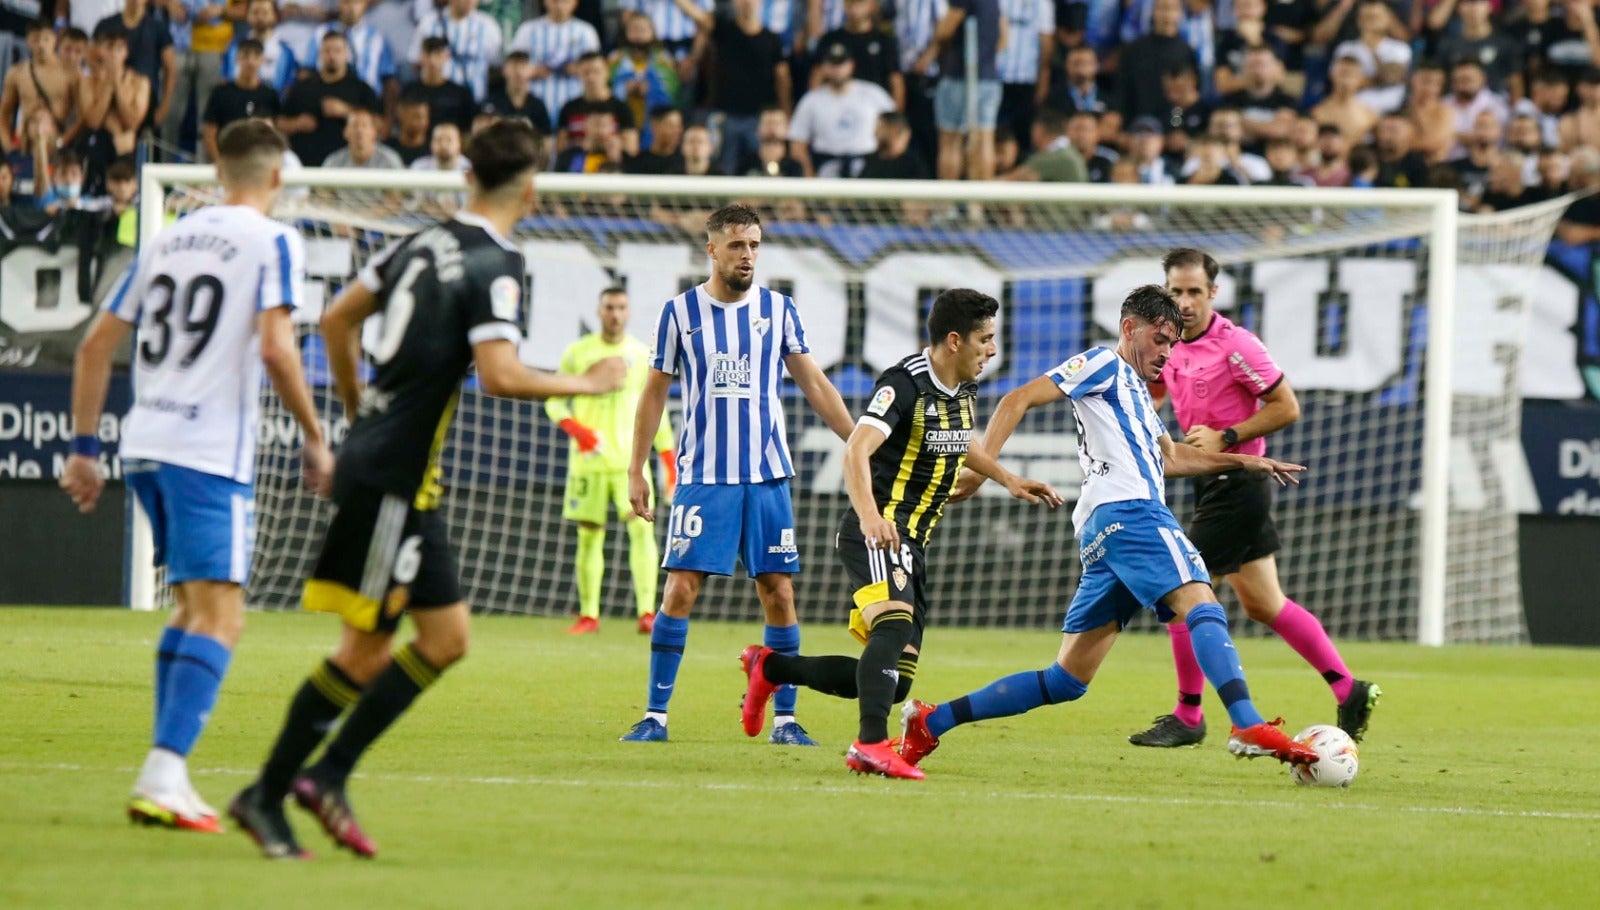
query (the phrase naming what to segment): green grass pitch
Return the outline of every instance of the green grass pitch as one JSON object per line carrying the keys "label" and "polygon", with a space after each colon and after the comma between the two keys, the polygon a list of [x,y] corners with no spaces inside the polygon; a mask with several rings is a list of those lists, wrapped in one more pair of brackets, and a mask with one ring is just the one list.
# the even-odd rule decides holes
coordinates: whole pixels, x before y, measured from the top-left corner
{"label": "green grass pitch", "polygon": [[[1275,761],[1236,761],[1224,751],[1226,716],[1208,692],[1211,738],[1197,750],[1136,750],[1124,738],[1170,706],[1172,683],[1165,637],[1136,635],[1119,643],[1084,701],[956,730],[927,762],[925,783],[850,776],[840,757],[854,733],[855,705],[803,692],[799,715],[824,748],[777,748],[741,735],[736,705],[744,684],[734,658],[760,631],[752,625],[695,624],[674,704],[671,744],[627,746],[614,741],[641,714],[647,647],[628,622],[608,620],[600,637],[571,639],[560,621],[494,617],[476,620],[474,648],[365,759],[350,793],[381,853],[374,862],[335,852],[302,812],[290,812],[315,862],[268,864],[238,831],[217,837],[130,827],[121,810],[149,734],[151,654],[163,616],[111,610],[0,609],[0,807],[0,908],[324,908],[677,907],[695,908],[976,907],[1600,907],[1600,730],[1594,722],[1600,652],[1346,643],[1350,664],[1386,689],[1349,791],[1295,788]],[[294,688],[335,639],[328,617],[253,613],[214,717],[191,762],[200,791],[221,806],[259,764]],[[1043,666],[1057,649],[1055,633],[932,629],[915,690],[922,698],[951,698],[1006,672]],[[1256,704],[1297,728],[1333,717],[1327,687],[1276,639],[1240,641]],[[856,652],[842,625],[813,622],[804,629],[809,653]]]}

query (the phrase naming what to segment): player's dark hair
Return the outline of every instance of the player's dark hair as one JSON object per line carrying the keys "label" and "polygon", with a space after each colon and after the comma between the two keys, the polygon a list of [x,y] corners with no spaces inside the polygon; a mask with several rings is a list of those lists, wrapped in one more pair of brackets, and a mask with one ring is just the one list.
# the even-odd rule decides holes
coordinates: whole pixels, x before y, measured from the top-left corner
{"label": "player's dark hair", "polygon": [[483,192],[494,192],[528,171],[543,168],[543,148],[538,134],[527,121],[519,119],[501,119],[483,128],[469,138],[463,153],[470,163],[474,181]]}
{"label": "player's dark hair", "polygon": [[936,298],[931,308],[926,324],[930,342],[940,345],[952,331],[964,338],[981,327],[986,321],[995,317],[1000,306],[995,298],[976,290],[965,288],[955,288],[943,291]]}
{"label": "player's dark hair", "polygon": [[107,167],[105,177],[106,181],[130,181],[137,178],[137,170],[132,155],[120,156]]}
{"label": "player's dark hair", "polygon": [[247,54],[264,55],[264,46],[260,41],[254,38],[246,38],[238,43],[236,53],[239,55]]}
{"label": "player's dark hair", "polygon": [[751,207],[736,202],[717,209],[706,221],[706,231],[708,235],[724,233],[731,227],[759,227],[761,223],[758,213]]}
{"label": "player's dark hair", "polygon": [[603,299],[610,296],[623,295],[627,294],[626,289],[619,285],[613,285],[605,288],[598,294],[598,299]]}
{"label": "player's dark hair", "polygon": [[251,118],[231,123],[222,130],[217,141],[219,167],[224,176],[232,180],[249,180],[257,175],[254,171],[256,160],[269,165],[273,162],[281,163],[283,153],[289,146],[280,132],[266,120]]}
{"label": "player's dark hair", "polygon": [[1208,283],[1214,285],[1219,271],[1219,266],[1215,259],[1205,252],[1194,248],[1182,247],[1170,250],[1162,259],[1163,274],[1170,273],[1174,268],[1202,267],[1207,275]]}
{"label": "player's dark hair", "polygon": [[72,40],[86,42],[89,40],[89,34],[82,29],[77,27],[68,27],[60,33],[60,40]]}
{"label": "player's dark hair", "polygon": [[1164,287],[1154,284],[1141,286],[1133,290],[1125,299],[1122,305],[1119,318],[1131,317],[1152,325],[1164,322],[1176,328],[1182,326],[1182,317],[1175,300]]}
{"label": "player's dark hair", "polygon": [[440,52],[449,52],[451,48],[449,41],[443,37],[435,35],[425,38],[421,44],[420,50],[425,55]]}
{"label": "player's dark hair", "polygon": [[1065,130],[1068,117],[1063,111],[1046,105],[1038,110],[1033,120],[1033,125],[1039,128],[1049,135],[1061,135]]}

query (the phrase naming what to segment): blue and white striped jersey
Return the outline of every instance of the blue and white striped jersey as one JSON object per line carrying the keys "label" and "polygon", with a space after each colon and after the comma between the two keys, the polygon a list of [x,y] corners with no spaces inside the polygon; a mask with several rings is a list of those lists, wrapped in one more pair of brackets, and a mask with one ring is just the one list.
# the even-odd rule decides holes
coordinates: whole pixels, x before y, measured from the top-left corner
{"label": "blue and white striped jersey", "polygon": [[1080,465],[1084,474],[1082,492],[1073,513],[1074,528],[1080,531],[1092,512],[1102,504],[1134,500],[1152,500],[1165,505],[1164,461],[1158,439],[1167,434],[1146,387],[1132,366],[1110,348],[1094,347],[1065,361],[1045,374],[1071,401],[1077,423]]}
{"label": "blue and white striped jersey", "polygon": [[583,93],[580,79],[560,72],[585,53],[600,51],[601,44],[597,31],[590,23],[574,17],[558,24],[546,16],[521,24],[512,40],[511,49],[525,51],[533,64],[547,66],[553,73],[545,78],[531,80],[530,91],[542,101],[553,118],[558,117],[563,106]]}
{"label": "blue and white striped jersey", "polygon": [[681,379],[684,412],[678,450],[681,482],[695,484],[747,484],[787,478],[794,475],[780,393],[786,355],[809,352],[799,314],[791,298],[754,284],[741,302],[728,304],[715,300],[702,283],[664,304],[655,336],[652,367]]}
{"label": "blue and white striped jersey", "polygon": [[[275,34],[263,42],[264,54],[259,74],[263,83],[270,86],[281,96],[296,82],[300,61],[292,48]],[[237,54],[241,38],[236,32],[236,37],[224,54],[221,66],[221,74],[224,79],[231,82],[237,77]]]}
{"label": "blue and white striped jersey", "polygon": [[[901,0],[893,24],[900,49],[900,69],[906,73],[913,73],[913,67],[917,59],[929,46],[933,38],[936,24],[948,10],[948,0]],[[939,75],[938,63],[936,59],[925,73],[915,74],[933,77]]]}
{"label": "blue and white striped jersey", "polygon": [[793,47],[795,30],[799,22],[804,5],[803,0],[761,0],[762,8],[762,22],[764,27],[779,36],[786,57]]}
{"label": "blue and white striped jersey", "polygon": [[[678,8],[675,0],[621,0],[620,9],[644,13],[650,17],[656,30],[658,39],[664,42],[686,42],[696,37],[698,29],[695,21]],[[714,0],[693,0],[693,5],[707,12],[714,12]]]}
{"label": "blue and white striped jersey", "polygon": [[475,10],[464,19],[453,19],[446,8],[432,13],[419,24],[408,53],[408,60],[414,65],[420,65],[422,41],[429,37],[442,36],[450,43],[451,62],[445,73],[447,79],[469,88],[477,101],[482,102],[487,94],[490,67],[502,61],[503,33],[494,19],[485,13]]}
{"label": "blue and white striped jersey", "polygon": [[330,31],[340,31],[346,34],[351,50],[350,67],[362,81],[369,85],[379,97],[383,97],[385,79],[395,77],[396,71],[393,53],[387,41],[382,34],[372,27],[363,23],[347,29],[336,21],[321,25],[313,33],[312,39],[301,58],[306,68],[315,69],[318,64],[321,39]]}
{"label": "blue and white striped jersey", "polygon": [[124,425],[121,457],[148,459],[250,483],[254,476],[260,393],[264,370],[260,355],[258,313],[274,308],[299,306],[303,301],[305,251],[299,232],[244,206],[210,206],[164,228],[151,246],[117,283],[106,305],[111,315],[138,328],[133,356],[134,403]]}
{"label": "blue and white striped jersey", "polygon": [[1001,14],[1008,20],[1009,36],[1006,46],[999,51],[996,60],[997,75],[1003,83],[1037,84],[1041,51],[1040,35],[1053,36],[1055,29],[1055,0],[1001,0]]}

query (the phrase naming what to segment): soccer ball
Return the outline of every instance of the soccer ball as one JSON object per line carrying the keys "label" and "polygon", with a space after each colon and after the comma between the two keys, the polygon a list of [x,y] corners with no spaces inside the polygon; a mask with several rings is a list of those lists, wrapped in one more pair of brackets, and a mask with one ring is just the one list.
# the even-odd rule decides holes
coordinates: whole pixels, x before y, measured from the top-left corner
{"label": "soccer ball", "polygon": [[1319,761],[1310,765],[1290,765],[1290,775],[1296,784],[1304,786],[1333,787],[1348,787],[1358,773],[1358,748],[1347,732],[1333,725],[1319,724],[1307,728],[1295,736],[1293,740],[1312,747],[1320,757]]}

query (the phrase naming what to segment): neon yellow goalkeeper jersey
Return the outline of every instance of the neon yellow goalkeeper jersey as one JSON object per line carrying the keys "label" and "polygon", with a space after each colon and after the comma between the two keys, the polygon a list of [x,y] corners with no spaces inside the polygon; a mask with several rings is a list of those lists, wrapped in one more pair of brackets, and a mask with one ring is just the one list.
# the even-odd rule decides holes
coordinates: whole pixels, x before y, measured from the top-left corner
{"label": "neon yellow goalkeeper jersey", "polygon": [[[601,441],[597,451],[581,454],[575,441],[569,442],[569,471],[626,471],[631,457],[635,413],[649,370],[650,351],[645,344],[627,335],[615,344],[606,342],[599,333],[591,333],[574,342],[564,351],[559,372],[576,375],[584,373],[595,363],[608,357],[621,356],[629,367],[622,387],[605,395],[547,399],[544,411],[557,424],[570,417],[594,431]],[[672,448],[675,442],[670,421],[664,414],[653,445],[656,451]]]}

